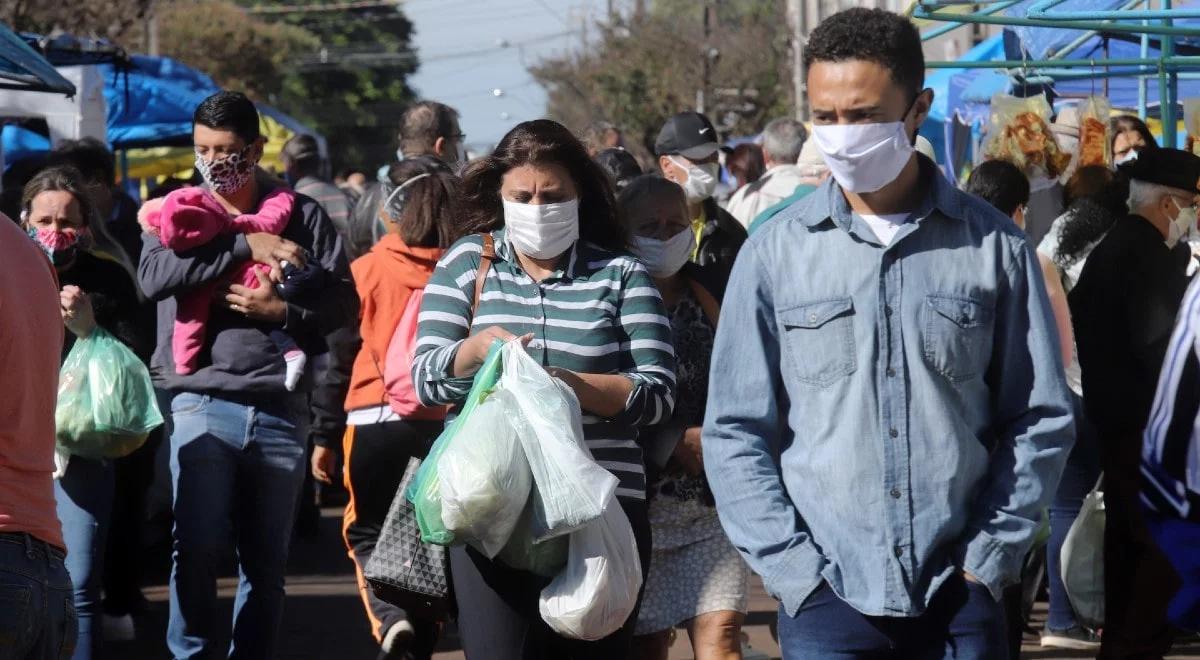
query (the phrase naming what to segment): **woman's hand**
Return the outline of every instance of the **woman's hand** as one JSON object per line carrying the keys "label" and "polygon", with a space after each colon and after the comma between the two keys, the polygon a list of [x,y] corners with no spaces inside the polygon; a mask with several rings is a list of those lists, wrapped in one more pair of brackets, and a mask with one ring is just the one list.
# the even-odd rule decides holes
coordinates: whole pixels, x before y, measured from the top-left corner
{"label": "woman's hand", "polygon": [[493,342],[497,340],[504,342],[518,339],[526,346],[533,338],[533,334],[527,334],[519,337],[499,327],[490,327],[468,338],[461,344],[455,357],[453,368],[455,377],[464,377],[473,375],[483,363]]}
{"label": "woman's hand", "polygon": [[319,446],[314,446],[311,464],[312,475],[316,480],[326,484],[333,484],[333,476],[336,469],[336,452],[327,447]]}
{"label": "woman's hand", "polygon": [[225,301],[233,311],[241,313],[253,320],[275,323],[285,322],[287,305],[279,296],[267,275],[259,270],[254,270],[255,274],[259,282],[259,286],[253,289],[237,284],[231,284],[224,297]]}
{"label": "woman's hand", "polygon": [[691,427],[686,430],[682,439],[678,442],[672,456],[687,475],[698,476],[704,473],[704,468],[701,441],[702,427]]}
{"label": "woman's hand", "polygon": [[546,372],[562,381],[572,389],[578,399],[582,410],[592,414],[611,419],[624,411],[629,397],[633,390],[633,383],[627,376],[616,374],[593,374],[579,373],[556,367],[547,367]]}
{"label": "woman's hand", "polygon": [[81,339],[90,336],[96,326],[93,308],[89,296],[76,285],[66,285],[60,293],[60,303],[63,321],[66,328]]}

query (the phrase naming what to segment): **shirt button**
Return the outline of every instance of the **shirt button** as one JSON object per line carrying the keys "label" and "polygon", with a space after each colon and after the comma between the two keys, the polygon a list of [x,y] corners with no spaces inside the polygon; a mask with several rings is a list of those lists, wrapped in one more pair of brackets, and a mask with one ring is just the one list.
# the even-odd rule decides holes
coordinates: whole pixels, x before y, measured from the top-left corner
{"label": "shirt button", "polygon": [[892,368],[888,368],[886,371],[886,375],[889,377],[893,377],[897,374],[895,374],[895,370]]}
{"label": "shirt button", "polygon": [[889,306],[885,306],[885,316],[886,316],[890,317],[893,313],[893,309]]}
{"label": "shirt button", "polygon": [[895,547],[894,552],[895,556],[898,558],[902,557],[903,553],[903,549],[900,547]]}
{"label": "shirt button", "polygon": [[897,429],[893,428],[892,427],[889,431],[889,436],[892,438],[897,438],[899,434]]}
{"label": "shirt button", "polygon": [[901,492],[897,489],[892,489],[890,493],[891,497],[895,499],[899,499],[901,496]]}
{"label": "shirt button", "polygon": [[817,320],[817,315],[815,314],[811,314],[809,318],[809,322],[814,324]]}

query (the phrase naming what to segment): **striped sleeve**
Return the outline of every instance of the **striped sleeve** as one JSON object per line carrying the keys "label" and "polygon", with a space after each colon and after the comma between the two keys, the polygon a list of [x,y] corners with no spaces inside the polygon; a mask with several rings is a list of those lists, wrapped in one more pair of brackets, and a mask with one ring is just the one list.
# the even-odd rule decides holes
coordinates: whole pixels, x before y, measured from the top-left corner
{"label": "striped sleeve", "polygon": [[475,274],[479,265],[482,246],[479,236],[471,236],[460,241],[450,248],[437,265],[426,287],[420,312],[415,353],[412,369],[412,379],[420,402],[427,406],[459,404],[468,395],[473,377],[453,377],[453,365],[458,349],[469,335]]}
{"label": "striped sleeve", "polygon": [[630,260],[624,271],[618,311],[618,328],[620,339],[620,369],[633,383],[633,389],[627,400],[624,412],[614,420],[635,426],[651,426],[670,418],[674,407],[675,385],[675,359],[670,326],[661,296],[645,268],[640,263]]}

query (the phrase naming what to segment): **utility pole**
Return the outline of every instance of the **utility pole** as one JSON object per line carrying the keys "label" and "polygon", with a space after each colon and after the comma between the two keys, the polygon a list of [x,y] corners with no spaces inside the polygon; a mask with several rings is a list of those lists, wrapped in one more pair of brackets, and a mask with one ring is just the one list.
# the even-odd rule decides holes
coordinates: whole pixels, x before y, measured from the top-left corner
{"label": "utility pole", "polygon": [[803,0],[787,0],[786,17],[790,30],[790,43],[792,59],[792,82],[795,114],[795,118],[800,121],[806,120],[808,112],[805,85],[806,72],[804,70],[802,57],[804,41],[803,33],[804,23],[804,11]]}
{"label": "utility pole", "polygon": [[711,32],[711,17],[713,0],[705,0],[702,6],[703,14],[703,28],[702,83],[696,94],[696,112],[706,114],[706,99],[711,77],[711,59],[709,55],[711,48],[710,40]]}

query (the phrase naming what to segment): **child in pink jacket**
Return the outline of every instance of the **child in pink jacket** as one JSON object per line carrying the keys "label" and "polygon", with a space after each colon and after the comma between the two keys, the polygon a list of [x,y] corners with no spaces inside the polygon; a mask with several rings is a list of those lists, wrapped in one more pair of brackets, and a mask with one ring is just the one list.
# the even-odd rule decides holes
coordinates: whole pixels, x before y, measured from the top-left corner
{"label": "child in pink jacket", "polygon": [[[147,232],[156,235],[165,247],[175,251],[184,251],[206,244],[220,234],[237,233],[269,233],[278,235],[288,226],[296,198],[290,190],[280,188],[264,197],[256,212],[233,216],[207,191],[198,187],[189,187],[170,192],[159,205],[153,200],[144,205],[139,215],[139,220]],[[177,373],[183,375],[194,373],[206,336],[206,326],[211,312],[210,303],[220,282],[213,282],[176,296],[176,313],[172,341],[172,355]],[[293,391],[303,373],[308,358],[293,339],[280,329],[269,334],[284,356],[286,364],[286,388]],[[228,280],[250,288],[257,288],[260,284],[257,273],[271,270],[266,265],[248,261],[231,270]]]}

